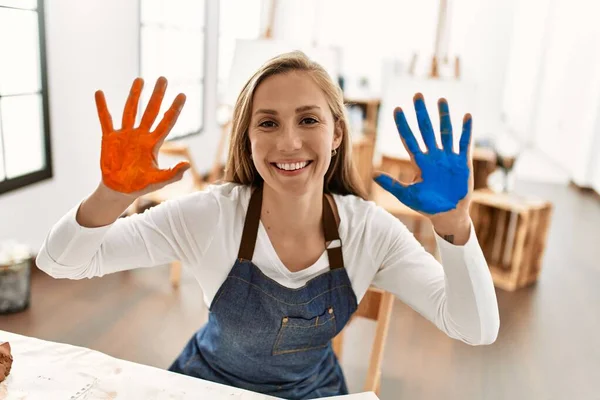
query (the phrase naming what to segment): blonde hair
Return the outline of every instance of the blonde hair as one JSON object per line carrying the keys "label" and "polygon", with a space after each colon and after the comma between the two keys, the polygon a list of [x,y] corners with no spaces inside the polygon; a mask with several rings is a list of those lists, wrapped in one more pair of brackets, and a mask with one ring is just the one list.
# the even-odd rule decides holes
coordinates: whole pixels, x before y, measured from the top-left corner
{"label": "blonde hair", "polygon": [[264,182],[255,167],[251,158],[250,142],[248,133],[251,117],[253,96],[258,86],[267,78],[274,75],[298,71],[305,72],[311,76],[324,93],[334,120],[342,130],[342,140],[324,178],[324,192],[344,195],[351,194],[366,199],[365,190],[351,158],[352,145],[350,137],[342,92],[322,66],[311,60],[303,53],[299,51],[278,55],[264,64],[246,83],[237,99],[233,112],[231,137],[225,171],[225,181],[254,186],[259,186]]}

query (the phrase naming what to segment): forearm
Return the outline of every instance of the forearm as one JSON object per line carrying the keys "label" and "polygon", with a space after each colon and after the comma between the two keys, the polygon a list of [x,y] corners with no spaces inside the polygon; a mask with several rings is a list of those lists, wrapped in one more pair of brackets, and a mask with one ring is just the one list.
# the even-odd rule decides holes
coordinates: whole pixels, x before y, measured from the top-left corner
{"label": "forearm", "polygon": [[112,197],[104,198],[105,194],[100,190],[92,194],[84,201],[75,206],[53,226],[43,243],[37,257],[38,267],[54,277],[75,279],[88,278],[134,268],[166,264],[174,260],[184,260],[189,252],[180,253],[180,244],[185,242],[184,227],[180,225],[181,218],[173,218],[179,215],[178,202],[171,202],[168,206],[164,203],[142,214],[135,214],[126,218],[118,218],[129,202],[121,202]]}
{"label": "forearm", "polygon": [[[87,277],[100,276],[107,272],[104,267],[101,259],[95,258],[105,239],[105,235],[122,213],[133,202],[125,196],[110,190],[101,183],[94,192],[77,206],[72,209],[53,226],[41,247],[36,260],[38,267],[54,277],[77,279]],[[125,241],[126,237],[115,231],[115,241],[121,242]],[[116,260],[111,260],[111,266],[118,263]]]}
{"label": "forearm", "polygon": [[473,236],[466,247],[452,245],[438,237],[438,243],[444,271],[445,301],[441,302],[443,306],[438,309],[438,320],[442,321],[449,335],[471,344],[488,344],[493,342],[497,336],[499,324],[498,307],[494,287],[486,261],[481,250],[476,242],[475,231],[470,231]]}
{"label": "forearm", "polygon": [[[395,294],[399,298],[437,326],[449,336],[470,344],[488,344],[495,340],[499,326],[498,307],[491,275],[471,223],[467,242],[463,245],[452,244],[442,238],[439,234],[435,235],[442,262],[441,264],[427,251],[401,223],[390,220],[391,229],[375,239],[375,243],[380,243],[384,256],[378,262],[381,266],[373,281],[375,285]],[[380,257],[375,253],[374,257],[377,261]]]}
{"label": "forearm", "polygon": [[76,221],[82,226],[88,228],[92,228],[104,226],[114,223],[133,202],[135,198],[123,194],[112,190],[101,183],[100,183],[96,190],[86,199],[82,203],[76,214]]}

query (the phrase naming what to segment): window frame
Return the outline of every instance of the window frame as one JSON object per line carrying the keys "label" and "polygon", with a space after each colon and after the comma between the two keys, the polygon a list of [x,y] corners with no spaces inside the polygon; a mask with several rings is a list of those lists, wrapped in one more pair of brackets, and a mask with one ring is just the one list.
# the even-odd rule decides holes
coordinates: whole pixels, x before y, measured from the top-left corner
{"label": "window frame", "polygon": [[[44,168],[24,175],[13,178],[5,178],[0,181],[0,195],[49,179],[53,178],[53,169],[51,141],[49,105],[48,78],[47,74],[46,43],[44,0],[37,0],[37,9],[30,12],[36,12],[38,16],[38,37],[40,64],[39,62],[41,85],[40,91],[42,102],[43,140],[44,147],[45,163]],[[1,5],[0,9],[4,9],[27,10],[23,8]],[[2,120],[0,114],[0,141],[4,142],[2,127]],[[30,94],[32,93],[22,93],[0,97],[10,97]],[[2,151],[5,155],[6,149],[2,144]],[[3,155],[2,162],[6,165],[6,159]],[[6,166],[3,170],[6,172]]]}

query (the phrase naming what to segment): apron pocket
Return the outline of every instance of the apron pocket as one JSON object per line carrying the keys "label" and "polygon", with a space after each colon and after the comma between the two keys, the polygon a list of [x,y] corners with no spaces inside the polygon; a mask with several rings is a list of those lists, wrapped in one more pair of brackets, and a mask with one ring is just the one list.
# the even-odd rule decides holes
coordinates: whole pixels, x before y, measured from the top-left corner
{"label": "apron pocket", "polygon": [[311,319],[292,317],[283,317],[281,325],[273,350],[274,355],[286,354],[310,350],[320,348],[327,346],[336,333],[336,327],[335,314],[333,308],[328,308],[324,313]]}

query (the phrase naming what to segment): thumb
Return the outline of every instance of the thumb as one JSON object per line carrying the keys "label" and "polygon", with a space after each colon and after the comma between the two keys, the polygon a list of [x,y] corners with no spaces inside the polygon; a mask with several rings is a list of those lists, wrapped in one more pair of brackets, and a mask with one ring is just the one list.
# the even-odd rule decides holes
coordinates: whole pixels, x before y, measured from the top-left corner
{"label": "thumb", "polygon": [[412,191],[412,186],[410,185],[408,186],[401,183],[390,176],[386,174],[382,173],[378,173],[373,178],[376,183],[381,187],[396,197],[397,199],[406,204],[406,202],[411,195]]}
{"label": "thumb", "polygon": [[157,176],[157,182],[163,182],[169,184],[175,182],[179,180],[183,177],[184,172],[190,168],[190,163],[185,161],[179,163],[175,166],[166,170],[162,170],[158,171]]}

